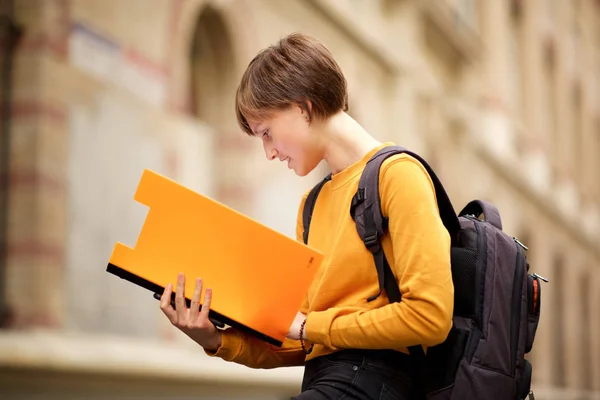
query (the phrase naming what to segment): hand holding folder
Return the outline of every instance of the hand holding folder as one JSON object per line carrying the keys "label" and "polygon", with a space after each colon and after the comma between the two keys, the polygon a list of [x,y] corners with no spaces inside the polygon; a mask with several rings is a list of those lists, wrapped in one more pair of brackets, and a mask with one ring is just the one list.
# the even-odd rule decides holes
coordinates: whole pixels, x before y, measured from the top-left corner
{"label": "hand holding folder", "polygon": [[178,328],[193,340],[207,350],[214,351],[218,349],[221,343],[221,335],[214,324],[209,317],[212,294],[211,288],[207,288],[204,299],[200,306],[200,296],[202,292],[202,279],[196,278],[195,290],[188,308],[186,304],[184,292],[185,282],[185,275],[179,274],[177,282],[177,293],[174,308],[171,301],[172,287],[169,283],[161,297],[161,309],[173,325]]}
{"label": "hand holding folder", "polygon": [[[165,295],[170,298],[170,302],[167,303],[170,305],[175,311],[176,309],[175,297],[175,293],[171,291],[169,296],[169,294]],[[209,317],[209,321],[217,328],[221,328],[219,329],[225,328],[225,324],[213,318]],[[153,297],[157,300],[162,300],[162,299],[166,292],[166,288],[161,295],[161,293],[155,293]],[[187,308],[191,307],[191,301],[185,297],[184,301],[186,305]]]}
{"label": "hand holding folder", "polygon": [[[317,269],[323,259],[323,254],[207,197],[193,191],[174,181],[149,170],[145,169],[134,198],[150,208],[134,249],[117,242],[110,259],[107,271],[153,292],[162,294],[165,288],[182,272],[188,278],[180,290],[175,287],[175,294],[185,292],[186,307],[191,306],[195,278],[201,277],[205,288],[210,287],[216,295],[211,304],[209,317],[216,321],[235,327],[277,346],[281,346],[297,313],[300,308]],[[172,297],[177,304],[177,296]]]}

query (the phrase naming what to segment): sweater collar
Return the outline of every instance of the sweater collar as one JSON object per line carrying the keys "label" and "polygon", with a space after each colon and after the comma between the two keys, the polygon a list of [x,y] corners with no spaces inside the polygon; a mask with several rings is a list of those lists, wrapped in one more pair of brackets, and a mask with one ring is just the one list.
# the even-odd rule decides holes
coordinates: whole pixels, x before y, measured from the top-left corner
{"label": "sweater collar", "polygon": [[383,148],[388,146],[395,145],[391,142],[386,142],[375,147],[365,154],[362,158],[336,174],[332,174],[331,181],[331,186],[332,190],[336,190],[342,187],[352,180],[356,176],[361,173],[369,159],[378,151]]}

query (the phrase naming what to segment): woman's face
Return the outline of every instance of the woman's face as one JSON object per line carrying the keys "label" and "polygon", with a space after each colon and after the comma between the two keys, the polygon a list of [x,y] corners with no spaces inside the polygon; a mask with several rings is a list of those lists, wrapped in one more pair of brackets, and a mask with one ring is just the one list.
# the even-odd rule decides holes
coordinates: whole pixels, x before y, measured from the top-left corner
{"label": "woman's face", "polygon": [[309,123],[307,114],[300,106],[294,105],[285,109],[272,112],[268,118],[260,121],[248,121],[255,136],[261,138],[267,159],[272,160],[278,159],[287,163],[289,169],[293,169],[297,175],[304,176],[311,172],[323,158],[323,150],[318,141],[318,136],[314,129],[314,123]]}

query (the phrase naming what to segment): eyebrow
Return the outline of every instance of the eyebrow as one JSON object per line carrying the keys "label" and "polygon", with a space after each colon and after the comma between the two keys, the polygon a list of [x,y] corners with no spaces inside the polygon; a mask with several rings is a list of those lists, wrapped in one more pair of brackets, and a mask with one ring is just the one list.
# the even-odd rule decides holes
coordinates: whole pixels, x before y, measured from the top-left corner
{"label": "eyebrow", "polygon": [[257,124],[255,128],[256,128],[256,130],[252,130],[252,127],[251,129],[254,135],[255,136],[256,136],[260,133],[257,132],[260,132],[260,129],[257,128],[261,128],[261,124],[259,124],[261,123]]}

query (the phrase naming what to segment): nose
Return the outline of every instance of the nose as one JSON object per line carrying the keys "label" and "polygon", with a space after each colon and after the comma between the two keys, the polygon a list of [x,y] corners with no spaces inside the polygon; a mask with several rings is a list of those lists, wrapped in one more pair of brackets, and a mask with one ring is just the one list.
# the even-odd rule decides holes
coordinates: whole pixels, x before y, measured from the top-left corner
{"label": "nose", "polygon": [[278,153],[278,152],[272,144],[268,143],[263,143],[265,154],[268,161],[274,160],[277,157]]}

